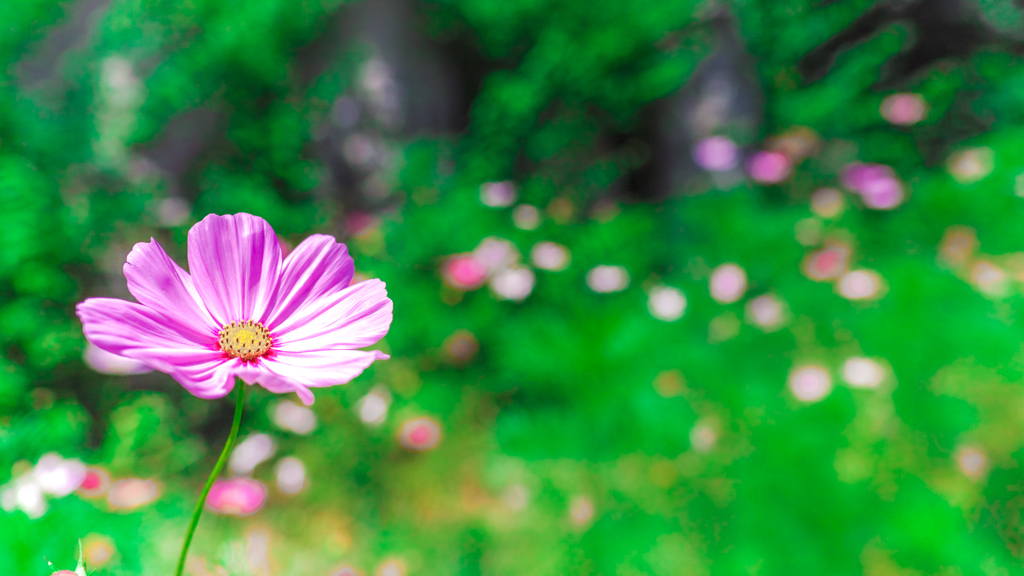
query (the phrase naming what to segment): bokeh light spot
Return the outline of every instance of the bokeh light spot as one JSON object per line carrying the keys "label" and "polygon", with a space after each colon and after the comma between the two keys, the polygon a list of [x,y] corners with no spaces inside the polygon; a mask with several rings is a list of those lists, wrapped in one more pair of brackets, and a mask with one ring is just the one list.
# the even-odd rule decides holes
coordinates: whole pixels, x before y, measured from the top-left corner
{"label": "bokeh light spot", "polygon": [[882,294],[883,282],[881,276],[875,272],[870,270],[855,270],[846,273],[840,279],[838,285],[838,291],[840,295],[849,300],[870,300],[878,298]]}
{"label": "bokeh light spot", "polygon": [[436,420],[426,417],[420,417],[405,422],[400,429],[399,436],[400,443],[404,448],[415,451],[425,451],[430,450],[436,447],[440,441],[441,435],[440,425]]}
{"label": "bokeh light spot", "polygon": [[488,182],[481,185],[480,190],[480,198],[482,203],[487,206],[495,208],[507,207],[512,205],[515,201],[517,197],[516,187],[513,181],[502,181],[498,182]]}
{"label": "bokeh light spot", "polygon": [[531,258],[535,266],[542,269],[552,271],[560,271],[566,269],[570,263],[571,257],[568,249],[564,246],[554,242],[546,241],[535,244],[531,252]]}
{"label": "bokeh light spot", "polygon": [[449,258],[442,267],[442,274],[444,278],[452,287],[462,290],[472,290],[480,287],[487,280],[488,269],[471,254],[461,254]]}
{"label": "bokeh light spot", "polygon": [[764,294],[747,302],[745,311],[747,322],[766,332],[771,332],[777,330],[785,325],[787,320],[786,308],[781,300],[773,294]]}
{"label": "bokeh light spot", "polygon": [[105,470],[95,467],[88,467],[84,478],[78,489],[78,493],[88,498],[96,498],[104,496],[110,488],[112,483],[110,474]]}
{"label": "bokeh light spot", "polygon": [[984,450],[977,446],[968,445],[959,447],[955,452],[954,457],[958,467],[963,474],[968,478],[972,480],[977,481],[985,477],[988,472],[989,466],[989,459]]}
{"label": "bokeh light spot", "polygon": [[805,259],[803,267],[804,274],[810,279],[819,282],[836,279],[846,271],[851,253],[850,248],[843,244],[832,244],[811,254]]}
{"label": "bokeh light spot", "polygon": [[970,280],[979,292],[992,297],[1002,297],[1007,294],[1009,287],[1009,280],[1005,271],[994,263],[987,260],[978,260],[971,265],[970,274]]}
{"label": "bokeh light spot", "polygon": [[69,495],[81,486],[87,475],[86,466],[80,461],[76,459],[65,459],[55,453],[47,453],[40,458],[33,470],[32,475],[35,482],[44,493],[59,498]]}
{"label": "bokeh light spot", "polygon": [[593,268],[589,271],[586,277],[586,282],[589,288],[595,292],[600,293],[610,293],[622,291],[629,285],[630,278],[628,273],[624,267],[607,265],[601,265]]}
{"label": "bokeh light spot", "polygon": [[307,476],[305,466],[301,460],[295,457],[289,456],[283,458],[277,463],[276,470],[276,483],[279,491],[288,495],[295,495],[302,491],[307,485]]}
{"label": "bokeh light spot", "polygon": [[407,572],[406,564],[402,561],[398,559],[388,559],[379,566],[377,572],[377,576],[406,576]]}
{"label": "bokeh light spot", "polygon": [[247,516],[255,513],[261,509],[265,503],[267,496],[267,488],[262,482],[246,477],[237,477],[225,480],[217,480],[212,487],[207,498],[206,507],[215,513],[224,515]]}
{"label": "bokeh light spot", "polygon": [[446,360],[457,367],[461,367],[473,361],[480,348],[479,341],[473,333],[467,330],[462,329],[454,332],[446,338],[442,345],[442,349]]}
{"label": "bokeh light spot", "polygon": [[117,550],[115,542],[111,537],[103,534],[91,533],[82,538],[81,545],[81,550],[84,561],[90,570],[98,570],[110,564],[114,561],[117,554]]}
{"label": "bokeh light spot", "polygon": [[526,204],[520,204],[514,209],[512,217],[514,225],[520,229],[529,231],[537,229],[540,225],[541,221],[541,214],[538,208],[532,205]]}
{"label": "bokeh light spot", "polygon": [[529,296],[533,290],[535,283],[535,276],[532,270],[524,267],[512,267],[499,271],[490,281],[491,290],[499,299],[520,302]]}
{"label": "bokeh light spot", "polygon": [[229,462],[229,469],[237,474],[251,474],[256,466],[272,457],[276,449],[274,442],[269,435],[260,433],[246,438],[235,446],[232,452]]}
{"label": "bokeh light spot", "polygon": [[743,297],[747,287],[747,278],[744,269],[733,263],[726,263],[715,268],[711,275],[710,282],[710,293],[712,298],[722,304],[732,303]]}
{"label": "bokeh light spot", "polygon": [[947,169],[952,177],[961,184],[971,184],[979,181],[989,175],[994,170],[994,152],[989,147],[977,147],[958,151],[950,155],[947,161]]}
{"label": "bokeh light spot", "polygon": [[711,421],[701,420],[696,423],[691,430],[689,435],[689,439],[692,449],[699,453],[706,453],[713,449],[718,440],[718,433],[716,428]]}
{"label": "bokeh light spot", "polygon": [[569,509],[569,516],[573,525],[579,528],[589,525],[594,518],[595,508],[593,501],[589,496],[582,495],[578,495],[571,498]]}
{"label": "bokeh light spot", "polygon": [[385,387],[379,386],[373,389],[357,402],[356,407],[360,420],[366,424],[373,426],[377,426],[383,423],[386,419],[391,401],[391,395]]}
{"label": "bokeh light spot", "polygon": [[693,151],[693,158],[697,165],[708,171],[726,171],[734,169],[739,163],[739,149],[732,140],[723,136],[712,136],[699,141]]}
{"label": "bokeh light spot", "polygon": [[293,432],[300,435],[306,435],[313,431],[317,425],[317,420],[314,412],[309,407],[286,400],[277,403],[272,409],[272,420],[281,429]]}
{"label": "bokeh light spot", "polygon": [[828,219],[834,218],[842,213],[846,205],[842,192],[833,188],[822,188],[817,190],[812,194],[811,201],[811,211],[817,216]]}
{"label": "bokeh light spot", "polygon": [[684,394],[686,390],[686,380],[681,371],[674,369],[658,372],[653,381],[653,386],[660,397],[669,398],[680,396]]}
{"label": "bokeh light spot", "polygon": [[136,478],[126,478],[115,482],[111,487],[107,495],[108,504],[115,509],[129,511],[148,504],[159,498],[160,489],[155,481]]}
{"label": "bokeh light spot", "polygon": [[818,366],[803,366],[792,370],[789,379],[789,387],[794,397],[801,402],[810,403],[819,402],[829,395],[832,389],[832,381],[828,371]]}
{"label": "bokeh light spot", "polygon": [[663,286],[656,286],[650,291],[648,299],[648,310],[655,318],[667,322],[672,322],[677,320],[682,317],[686,309],[687,301],[682,291],[676,288],[662,285]]}
{"label": "bokeh light spot", "polygon": [[748,172],[755,181],[762,184],[776,184],[786,179],[790,174],[792,167],[790,159],[781,152],[768,150],[758,152],[752,156],[748,162],[747,167]]}
{"label": "bokeh light spot", "polygon": [[913,125],[924,119],[927,109],[925,101],[920,95],[911,93],[897,93],[889,96],[884,99],[880,107],[880,112],[883,118],[894,125],[905,126]]}
{"label": "bokeh light spot", "polygon": [[851,357],[844,362],[843,369],[843,378],[852,388],[876,388],[885,380],[886,371],[880,363],[872,359],[863,357]]}

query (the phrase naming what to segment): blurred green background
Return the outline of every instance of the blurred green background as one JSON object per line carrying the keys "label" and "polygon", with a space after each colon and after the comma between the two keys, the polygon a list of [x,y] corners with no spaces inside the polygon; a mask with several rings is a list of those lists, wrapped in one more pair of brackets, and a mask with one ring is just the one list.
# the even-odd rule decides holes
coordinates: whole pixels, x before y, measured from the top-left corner
{"label": "blurred green background", "polygon": [[330,233],[348,244],[361,278],[383,278],[395,305],[395,323],[380,347],[392,355],[346,386],[319,390],[312,410],[257,388],[249,395],[229,491],[203,516],[188,571],[192,575],[335,575],[1007,575],[1024,573],[1024,386],[1024,353],[1019,321],[1024,300],[1024,10],[1012,0],[249,0],[7,0],[0,10],[0,573],[33,576],[72,566],[78,538],[100,575],[171,574],[192,506],[230,428],[231,400],[200,401],[161,373],[140,373],[89,351],[72,308],[86,296],[129,297],[120,267],[133,244],[154,237],[182,264],[188,227],[209,213],[249,212],[265,217],[292,247],[312,232]]}

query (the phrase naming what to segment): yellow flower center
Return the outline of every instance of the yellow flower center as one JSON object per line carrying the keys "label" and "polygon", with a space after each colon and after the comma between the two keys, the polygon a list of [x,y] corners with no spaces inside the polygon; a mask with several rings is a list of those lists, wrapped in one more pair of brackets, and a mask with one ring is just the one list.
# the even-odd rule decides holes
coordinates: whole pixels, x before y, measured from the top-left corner
{"label": "yellow flower center", "polygon": [[265,355],[271,348],[273,341],[268,330],[261,323],[249,320],[244,322],[232,322],[224,326],[219,333],[219,344],[221,349],[233,358],[238,358],[249,363]]}

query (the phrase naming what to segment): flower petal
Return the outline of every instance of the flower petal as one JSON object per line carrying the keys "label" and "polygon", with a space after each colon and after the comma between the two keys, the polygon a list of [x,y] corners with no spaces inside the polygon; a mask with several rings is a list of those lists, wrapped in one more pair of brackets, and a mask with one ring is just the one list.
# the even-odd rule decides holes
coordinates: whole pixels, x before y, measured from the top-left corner
{"label": "flower petal", "polygon": [[77,310],[87,339],[100,348],[115,354],[140,361],[155,369],[171,373],[184,366],[189,366],[199,362],[211,362],[224,356],[217,346],[217,332],[210,332],[204,336],[196,328],[179,318],[166,316],[141,304],[110,298],[89,298],[78,305]]}
{"label": "flower petal", "polygon": [[296,353],[280,352],[260,361],[259,368],[267,375],[259,379],[260,384],[272,392],[296,391],[304,403],[308,405],[313,404],[313,396],[308,387],[327,387],[346,383],[360,374],[375,360],[390,358],[387,354],[377,351],[335,350],[324,352],[300,352]]}
{"label": "flower petal", "polygon": [[289,378],[272,369],[268,360],[264,358],[257,363],[247,365],[242,369],[236,371],[236,375],[248,384],[258,384],[272,393],[284,393],[295,392],[305,405],[313,405],[314,398],[312,393],[307,386],[299,382],[297,378]]}
{"label": "flower petal", "polygon": [[219,358],[199,360],[191,364],[181,364],[170,375],[189,392],[198,397],[206,399],[212,399],[224,397],[233,389],[235,382],[235,373],[243,364],[240,360],[225,358],[222,354]]}
{"label": "flower petal", "polygon": [[348,287],[354,273],[354,264],[345,245],[337,242],[333,237],[317,234],[307,238],[296,247],[284,261],[273,305],[266,317],[265,325],[270,330],[287,319],[300,307],[340,291]]}
{"label": "flower petal", "polygon": [[308,303],[297,310],[272,331],[275,350],[292,352],[316,350],[348,350],[369,346],[377,342],[388,332],[392,319],[393,303],[387,296],[384,282],[374,279],[356,284],[334,294]]}
{"label": "flower petal", "polygon": [[247,214],[240,214],[221,216],[211,214],[191,228],[188,237],[188,261],[197,292],[215,320],[221,325],[234,321],[263,320],[278,280],[281,263],[281,248],[273,229],[261,218]]}
{"label": "flower petal", "polygon": [[208,333],[211,329],[217,331],[219,327],[202,302],[189,275],[171,259],[157,242],[152,237],[149,243],[137,243],[129,254],[123,268],[129,290],[138,302],[169,317],[181,319],[180,327],[196,331],[200,335]]}

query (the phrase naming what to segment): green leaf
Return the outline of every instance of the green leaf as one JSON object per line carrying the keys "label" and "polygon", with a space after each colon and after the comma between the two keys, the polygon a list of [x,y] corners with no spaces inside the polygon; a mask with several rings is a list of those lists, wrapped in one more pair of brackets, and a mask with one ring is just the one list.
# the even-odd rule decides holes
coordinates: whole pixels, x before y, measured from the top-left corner
{"label": "green leaf", "polygon": [[82,543],[80,538],[79,540],[79,557],[77,566],[74,572],[79,576],[88,576],[84,559],[84,553]]}

